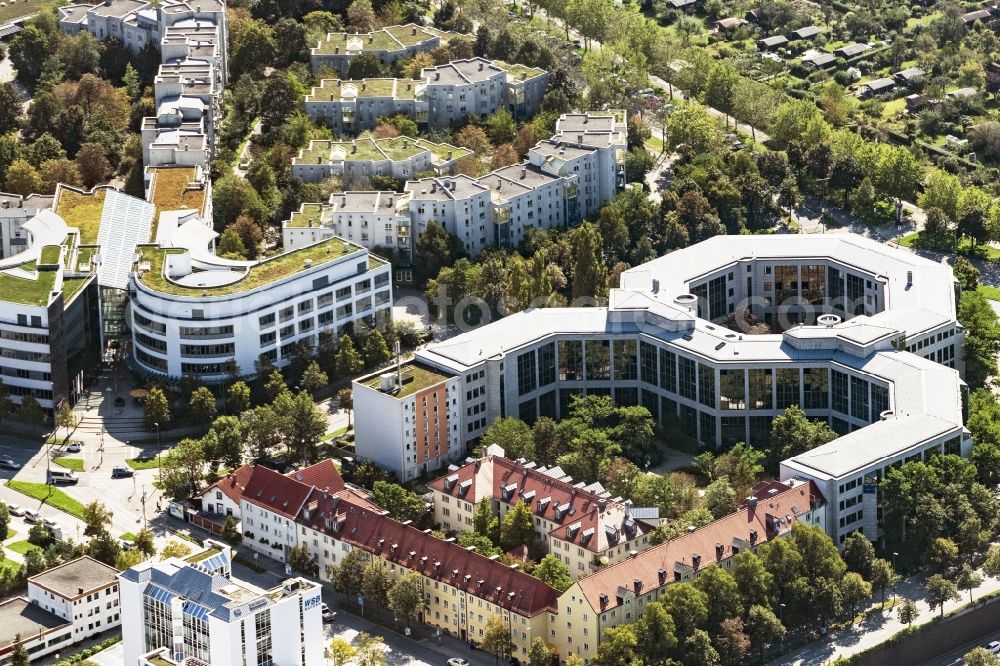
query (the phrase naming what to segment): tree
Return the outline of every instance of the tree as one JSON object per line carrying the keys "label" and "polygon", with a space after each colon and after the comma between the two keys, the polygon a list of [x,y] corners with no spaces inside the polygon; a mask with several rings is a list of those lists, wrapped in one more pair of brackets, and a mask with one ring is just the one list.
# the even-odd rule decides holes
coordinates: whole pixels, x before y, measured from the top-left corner
{"label": "tree", "polygon": [[146,527],[137,533],[133,542],[134,548],[147,557],[151,557],[156,553],[156,549],[153,532]]}
{"label": "tree", "polygon": [[358,644],[356,662],[357,666],[387,666],[387,661],[385,647],[380,636],[374,636],[364,633],[360,633],[356,640]]}
{"label": "tree", "polygon": [[774,418],[772,422],[770,443],[771,447],[769,461],[771,468],[776,469],[778,461],[803,453],[835,439],[837,435],[825,421],[815,420],[810,420],[798,406],[792,405],[786,409],[784,413]]}
{"label": "tree", "polygon": [[72,186],[78,187],[82,185],[82,178],[76,165],[73,161],[66,159],[59,159],[57,160],[48,160],[42,163],[39,172],[42,182],[42,189],[47,193],[53,193],[60,182]]}
{"label": "tree", "polygon": [[362,591],[364,573],[369,561],[367,554],[361,549],[351,549],[338,564],[330,564],[326,566],[326,575],[337,591],[351,599]]}
{"label": "tree", "polygon": [[361,590],[366,602],[384,608],[388,607],[389,601],[388,593],[392,586],[392,581],[386,573],[385,568],[373,561],[364,571],[362,577]]}
{"label": "tree", "polygon": [[493,146],[483,128],[476,125],[471,124],[466,126],[456,133],[455,137],[456,145],[467,148],[480,155],[486,155],[492,150]]}
{"label": "tree", "polygon": [[596,657],[590,662],[595,666],[642,666],[642,662],[637,654],[639,643],[634,626],[625,624],[608,628],[603,633],[602,638],[597,647]]}
{"label": "tree", "polygon": [[390,608],[404,618],[409,626],[409,622],[423,607],[423,595],[421,574],[414,572],[410,572],[397,580],[389,591],[388,595]]}
{"label": "tree", "polygon": [[111,172],[111,166],[107,158],[106,150],[102,145],[95,143],[84,143],[76,154],[75,163],[83,184],[87,188],[106,182]]}
{"label": "tree", "polygon": [[3,82],[0,86],[0,134],[7,134],[20,128],[20,125],[23,118],[21,98],[13,84],[9,82]]}
{"label": "tree", "polygon": [[337,374],[342,377],[351,377],[359,373],[362,369],[364,364],[360,354],[355,349],[353,340],[350,336],[345,334],[340,338],[336,358]]}
{"label": "tree", "polygon": [[884,606],[885,600],[885,590],[890,587],[894,588],[900,579],[899,573],[897,574],[888,560],[881,558],[875,558],[871,563],[869,580],[873,589],[880,591],[881,601]]}
{"label": "tree", "polygon": [[335,402],[339,410],[346,411],[348,419],[348,430],[351,426],[351,414],[353,410],[353,394],[350,388],[344,388],[339,390],[335,396]]}
{"label": "tree", "polygon": [[310,362],[299,381],[299,384],[302,390],[312,393],[325,386],[329,383],[328,376],[320,367],[316,360]]}
{"label": "tree", "polygon": [[766,605],[773,585],[773,576],[765,567],[759,556],[750,550],[742,550],[733,559],[732,573],[738,587],[741,603],[744,608],[748,608],[756,603]]}
{"label": "tree", "polygon": [[750,639],[745,632],[742,619],[738,617],[734,617],[725,619],[721,624],[715,640],[720,658],[724,664],[737,664],[748,654],[751,646]]}
{"label": "tree", "polygon": [[293,570],[307,576],[318,576],[318,565],[316,560],[306,544],[302,543],[292,548],[289,552],[289,564]]}
{"label": "tree", "polygon": [[22,641],[20,632],[14,636],[14,648],[11,654],[11,666],[30,666],[30,656]]}
{"label": "tree", "polygon": [[164,493],[176,499],[185,499],[198,491],[206,461],[204,446],[201,440],[186,438],[180,441],[176,446],[161,457],[160,472],[161,483],[164,487]]}
{"label": "tree", "polygon": [[535,637],[532,642],[529,650],[527,662],[529,666],[551,666],[553,655],[546,644],[543,638],[539,637]]}
{"label": "tree", "polygon": [[676,629],[678,640],[685,640],[693,634],[695,630],[705,627],[709,612],[707,595],[690,583],[675,583],[666,587],[664,593],[661,597],[664,605],[673,619]]}
{"label": "tree", "polygon": [[963,292],[960,299],[958,317],[960,323],[965,327],[967,332],[963,347],[966,368],[965,379],[971,388],[979,388],[987,385],[991,377],[997,374],[997,355],[1000,351],[1000,324],[995,313],[986,298],[980,292]]}
{"label": "tree", "polygon": [[968,563],[964,564],[957,577],[955,582],[956,586],[959,590],[968,591],[970,596],[970,604],[973,600],[972,591],[983,583],[983,577],[977,573]]}
{"label": "tree", "polygon": [[931,542],[927,555],[928,563],[938,571],[942,571],[948,567],[959,555],[958,547],[953,541],[944,537],[938,537]]}
{"label": "tree", "polygon": [[919,608],[913,600],[909,599],[903,599],[897,608],[897,614],[900,622],[906,625],[912,624],[920,614]]}
{"label": "tree", "polygon": [[854,531],[849,534],[845,540],[842,555],[845,563],[850,571],[856,572],[866,579],[870,579],[872,567],[876,556],[874,547],[862,531]]}
{"label": "tree", "polygon": [[705,507],[712,513],[713,517],[717,519],[734,512],[737,507],[737,498],[736,493],[728,481],[728,477],[723,476],[712,482],[705,488],[704,501]]}
{"label": "tree", "polygon": [[114,566],[117,563],[121,548],[119,540],[106,531],[104,531],[91,538],[86,547],[87,554],[96,559],[110,566]]}
{"label": "tree", "polygon": [[733,111],[736,91],[740,81],[740,76],[738,72],[732,65],[725,61],[714,62],[708,72],[703,93],[704,102],[707,106],[715,108],[725,114],[725,121],[728,128],[728,117]]}
{"label": "tree", "polygon": [[639,654],[642,658],[642,663],[649,664],[660,664],[666,662],[677,646],[676,628],[672,617],[662,603],[653,602],[646,605],[644,612],[635,625],[636,635],[642,637],[642,642],[639,648]]}
{"label": "tree", "polygon": [[955,258],[953,266],[953,270],[955,277],[964,291],[975,291],[978,287],[979,283],[980,271],[969,260],[961,256]]}
{"label": "tree", "polygon": [[493,444],[501,446],[504,450],[505,457],[514,460],[521,458],[531,461],[535,459],[535,449],[532,431],[526,423],[514,417],[504,417],[494,421],[487,429],[482,436],[483,448]]}
{"label": "tree", "polygon": [[306,462],[314,461],[316,457],[316,446],[326,431],[327,425],[326,418],[319,412],[311,396],[306,391],[301,391],[293,397],[289,395],[280,400],[281,406],[279,413],[283,414],[282,432],[286,446],[293,452],[297,459]]}
{"label": "tree", "polygon": [[552,554],[546,554],[532,572],[535,577],[561,592],[566,590],[573,584],[573,580],[570,574],[569,567],[561,561],[556,559]]}
{"label": "tree", "polygon": [[739,588],[733,576],[725,569],[713,564],[705,567],[692,583],[699,590],[705,594],[707,601],[708,617],[706,626],[714,632],[725,619],[739,615],[741,611]]}
{"label": "tree", "polygon": [[0,502],[0,541],[7,540],[9,533],[10,514],[6,503]]}
{"label": "tree", "polygon": [[709,634],[703,630],[699,629],[686,639],[684,647],[685,656],[684,663],[693,666],[715,666],[719,660],[719,654],[712,644]]}
{"label": "tree", "polygon": [[222,527],[220,535],[226,542],[233,546],[237,545],[241,542],[243,537],[238,528],[238,524],[234,516],[230,515],[227,515]]}
{"label": "tree", "polygon": [[334,637],[331,642],[329,649],[330,660],[332,661],[332,666],[347,666],[351,659],[355,658],[357,651],[348,640],[340,637]]}
{"label": "tree", "polygon": [[754,605],[749,608],[745,625],[752,646],[756,648],[761,659],[763,659],[764,650],[775,641],[782,639],[785,634],[786,630],[777,616],[768,608],[758,605]]}
{"label": "tree", "polygon": [[217,409],[217,402],[215,397],[211,390],[204,386],[199,386],[192,394],[189,401],[189,407],[193,416],[198,420],[202,422],[211,422],[215,417]]}
{"label": "tree", "polygon": [[107,532],[107,527],[111,523],[113,516],[112,512],[102,503],[98,501],[94,501],[84,507],[82,519],[85,524],[85,528],[84,535],[91,537]]}
{"label": "tree", "polygon": [[382,365],[392,358],[392,354],[389,349],[384,337],[378,330],[372,330],[365,341],[363,349],[364,361],[367,366],[373,368]]}
{"label": "tree", "polygon": [[510,143],[515,139],[517,132],[517,124],[510,111],[503,107],[501,107],[487,118],[485,125],[486,131],[493,145],[497,145]]}
{"label": "tree", "polygon": [[505,658],[512,653],[514,647],[511,632],[503,618],[496,615],[491,615],[485,624],[484,633],[481,643],[483,649],[494,654],[495,658],[495,662],[498,666],[501,656]]}
{"label": "tree", "polygon": [[645,179],[647,174],[652,170],[655,165],[656,161],[655,157],[644,148],[640,146],[632,149],[627,152],[625,158],[625,170],[627,182],[634,183],[642,183]]}
{"label": "tree", "polygon": [[161,559],[177,558],[181,558],[191,553],[191,548],[184,543],[177,541],[170,541],[165,545],[161,551],[160,556]]}
{"label": "tree", "polygon": [[354,0],[348,7],[346,12],[347,24],[354,32],[371,32],[374,28],[376,17],[371,0]]}
{"label": "tree", "polygon": [[272,64],[277,52],[274,41],[272,28],[263,22],[255,19],[244,19],[232,25],[230,30],[231,70],[231,78],[236,82],[245,72],[257,77],[263,72],[264,68]]}
{"label": "tree", "polygon": [[840,590],[844,604],[850,608],[852,625],[856,612],[857,604],[871,596],[872,592],[872,586],[862,578],[860,574],[852,571],[847,573],[840,582]]}
{"label": "tree", "polygon": [[600,234],[594,225],[585,221],[574,233],[575,249],[572,295],[573,299],[594,298],[602,296],[607,288],[606,270],[603,264],[598,258],[598,252],[602,245]]}
{"label": "tree", "polygon": [[931,610],[940,607],[941,616],[943,617],[943,610],[944,604],[950,601],[959,599],[958,590],[954,584],[939,574],[934,574],[928,580],[925,586],[928,604]]}
{"label": "tree", "polygon": [[5,187],[7,191],[26,197],[33,193],[40,193],[42,190],[42,178],[36,169],[24,159],[15,159],[7,169],[6,176],[6,183]]}
{"label": "tree", "polygon": [[352,56],[347,72],[347,78],[351,80],[359,80],[369,78],[376,78],[385,77],[390,73],[388,69],[381,61],[377,54],[370,52],[362,52],[361,54]]}
{"label": "tree", "polygon": [[490,498],[485,497],[476,504],[473,516],[473,528],[476,533],[492,537],[490,528],[495,519]]}
{"label": "tree", "polygon": [[963,662],[965,666],[1000,666],[1000,657],[993,654],[983,647],[978,647],[963,656]]}
{"label": "tree", "polygon": [[241,380],[230,385],[226,392],[226,408],[229,413],[234,414],[240,414],[250,408],[251,396],[251,390],[248,384]]}
{"label": "tree", "polygon": [[217,250],[217,254],[225,258],[240,260],[246,259],[248,254],[247,250],[240,235],[229,225],[222,233],[219,239]]}
{"label": "tree", "polygon": [[423,520],[427,512],[427,506],[419,496],[398,484],[380,480],[374,483],[371,496],[373,502],[387,511],[392,518],[401,522],[409,520],[417,524]]}
{"label": "tree", "polygon": [[761,462],[765,456],[763,452],[755,449],[740,441],[732,449],[716,458],[716,475],[721,476],[726,476],[736,492],[738,497],[746,497],[757,478],[764,470]]}
{"label": "tree", "polygon": [[501,548],[509,550],[522,545],[531,546],[535,543],[536,537],[534,530],[533,512],[523,501],[519,501],[504,515],[500,528],[499,540]]}
{"label": "tree", "polygon": [[73,428],[77,425],[76,417],[72,407],[68,401],[62,401],[56,415],[56,420],[57,426],[66,428],[67,432],[66,436],[69,437]]}
{"label": "tree", "polygon": [[206,457],[220,460],[227,466],[231,468],[239,467],[243,461],[243,447],[246,440],[244,423],[239,417],[228,415],[218,417],[214,420],[205,441]]}
{"label": "tree", "polygon": [[244,425],[244,433],[254,461],[259,463],[267,459],[271,450],[281,444],[282,436],[283,418],[279,416],[271,406],[262,405],[242,413],[240,418]]}

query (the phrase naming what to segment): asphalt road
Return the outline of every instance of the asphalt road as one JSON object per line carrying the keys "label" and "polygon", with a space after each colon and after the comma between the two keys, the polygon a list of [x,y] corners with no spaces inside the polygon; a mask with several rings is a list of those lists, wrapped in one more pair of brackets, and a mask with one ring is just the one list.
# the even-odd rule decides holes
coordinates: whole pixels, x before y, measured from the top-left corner
{"label": "asphalt road", "polygon": [[980,646],[985,647],[992,641],[1000,641],[1000,630],[986,635],[975,641],[969,643],[959,648],[939,657],[924,662],[918,666],[963,666],[965,662],[963,658],[965,654]]}

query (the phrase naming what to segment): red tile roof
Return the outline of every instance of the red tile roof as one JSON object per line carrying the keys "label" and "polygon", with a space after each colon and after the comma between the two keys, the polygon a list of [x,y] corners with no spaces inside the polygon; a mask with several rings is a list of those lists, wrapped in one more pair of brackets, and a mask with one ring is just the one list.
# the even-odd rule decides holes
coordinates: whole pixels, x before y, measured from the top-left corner
{"label": "red tile roof", "polygon": [[747,548],[788,533],[800,514],[825,501],[817,486],[811,481],[791,487],[781,482],[765,482],[754,487],[754,495],[757,499],[755,508],[744,504],[740,509],[705,526],[642,552],[635,556],[580,579],[578,584],[594,610],[600,612],[618,606],[619,590],[625,587],[624,593],[634,593],[637,580],[640,594],[645,593],[674,581],[674,572],[680,566],[697,570],[734,555],[734,547]]}
{"label": "red tile roof", "polygon": [[264,466],[257,466],[245,488],[243,495],[243,499],[249,502],[291,519],[296,517],[305,500],[312,491],[312,486],[296,481]]}
{"label": "red tile roof", "polygon": [[238,505],[246,485],[253,474],[254,466],[250,465],[243,465],[228,474],[211,485],[202,493],[202,497],[206,496],[209,492],[217,489],[222,491],[234,502]]}
{"label": "red tile roof", "polygon": [[559,591],[528,574],[460,546],[453,542],[445,541],[411,526],[403,524],[382,513],[378,513],[341,501],[336,508],[336,513],[321,517],[310,512],[310,522],[332,536],[395,563],[527,617],[549,610],[555,611]]}
{"label": "red tile roof", "polygon": [[300,470],[289,472],[287,476],[308,485],[314,486],[319,489],[324,489],[334,493],[343,490],[345,486],[344,482],[332,459],[328,458]]}
{"label": "red tile roof", "polygon": [[[473,503],[485,496],[512,506],[523,500],[535,515],[555,523],[557,527],[550,532],[554,537],[574,543],[590,551],[599,552],[628,541],[652,530],[651,526],[628,515],[628,507],[623,503],[610,500],[607,492],[600,494],[560,479],[565,476],[559,469],[554,476],[522,463],[499,456],[486,456],[430,483],[432,489]],[[482,468],[492,466],[492,473],[481,473]],[[492,487],[486,485],[492,477]]]}

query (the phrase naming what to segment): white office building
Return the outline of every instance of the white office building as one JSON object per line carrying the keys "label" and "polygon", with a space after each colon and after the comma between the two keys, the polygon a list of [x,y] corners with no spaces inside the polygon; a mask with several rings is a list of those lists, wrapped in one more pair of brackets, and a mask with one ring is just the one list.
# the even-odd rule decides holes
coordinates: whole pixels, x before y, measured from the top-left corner
{"label": "white office building", "polygon": [[544,70],[476,57],[423,69],[419,80],[384,78],[356,80],[324,79],[307,94],[304,101],[305,110],[311,119],[328,124],[336,134],[351,134],[376,127],[379,117],[402,114],[412,118],[421,127],[441,128],[468,116],[484,119],[500,108],[507,108],[516,119],[530,118],[539,108],[548,84],[548,74]]}
{"label": "white office building", "polygon": [[[418,351],[414,364],[436,372],[458,409],[460,448],[473,444],[496,417],[514,416],[530,423],[540,416],[566,417],[572,396],[582,394],[611,395],[617,404],[646,406],[657,420],[710,447],[767,444],[773,418],[792,405],[801,406],[809,417],[827,420],[842,437],[827,445],[782,463],[782,476],[813,479],[828,500],[827,526],[835,540],[860,527],[872,539],[878,530],[874,511],[863,511],[852,501],[867,475],[876,481],[887,465],[940,451],[968,454],[972,443],[963,425],[961,363],[963,331],[956,321],[957,287],[950,268],[856,235],[829,236],[719,236],[626,271],[606,307],[537,309],[519,313]],[[384,385],[354,382],[358,457],[380,461],[405,454],[412,441],[380,426],[407,418],[405,389],[390,381]],[[762,323],[752,329],[732,324],[748,311]]]}
{"label": "white office building", "polygon": [[321,590],[319,585],[301,578],[292,578],[271,589],[265,590],[228,575],[228,555],[224,550],[198,562],[173,558],[156,563],[147,561],[120,574],[124,664],[138,664],[142,656],[165,647],[174,663],[190,658],[215,666],[269,666],[273,664],[293,664],[305,666],[323,666],[324,641],[321,616]]}
{"label": "white office building", "polygon": [[[460,175],[426,177],[407,181],[402,194],[387,191],[334,193],[327,204],[306,203],[283,224],[283,241],[285,248],[296,248],[334,234],[370,248],[387,247],[400,257],[411,259],[414,245],[431,221],[440,224],[463,243],[465,249],[473,258],[489,247],[517,248],[530,229],[562,228],[592,217],[625,186],[624,163],[626,148],[626,119],[624,111],[561,115],[553,136],[531,148],[525,163],[503,167],[479,178]],[[303,170],[314,159],[300,154]],[[372,163],[359,161],[358,166]]]}

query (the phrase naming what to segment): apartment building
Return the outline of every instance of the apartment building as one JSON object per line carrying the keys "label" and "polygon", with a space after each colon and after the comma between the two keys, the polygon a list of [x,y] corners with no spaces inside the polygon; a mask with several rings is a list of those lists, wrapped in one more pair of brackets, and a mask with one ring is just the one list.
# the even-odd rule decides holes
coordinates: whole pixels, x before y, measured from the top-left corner
{"label": "apartment building", "polygon": [[436,143],[424,139],[401,136],[389,138],[361,138],[351,141],[311,140],[308,147],[300,150],[298,156],[292,159],[292,175],[306,182],[320,182],[333,176],[340,176],[345,187],[368,183],[376,176],[407,180],[424,175],[453,175],[458,161],[464,157],[472,155],[472,151],[445,143]]}
{"label": "apartment building", "polygon": [[[972,440],[963,425],[962,330],[956,319],[957,289],[950,268],[856,235],[829,237],[717,237],[627,270],[605,307],[543,308],[521,312],[417,351],[413,364],[434,370],[439,382],[452,382],[458,415],[457,448],[472,447],[494,419],[511,415],[530,423],[540,416],[565,418],[574,394],[610,395],[618,405],[644,405],[659,424],[679,430],[706,446],[723,447],[742,441],[758,447],[768,444],[773,417],[798,404],[810,418],[825,419],[841,437],[821,449],[784,462],[782,475],[814,479],[832,508],[828,528],[838,544],[850,531],[865,528],[870,538],[877,529],[877,515],[848,504],[858,493],[858,482],[868,475],[876,479],[885,465],[940,450],[969,454]],[[379,441],[378,464],[404,456],[410,440],[372,422],[390,409],[393,385],[369,403],[366,395],[379,389],[355,384],[356,436],[360,453],[368,441]],[[762,333],[727,322],[748,311],[770,326]]]}
{"label": "apartment building", "polygon": [[[461,445],[459,379],[419,363],[405,363],[395,372],[376,373],[352,381],[355,415],[363,415],[364,425],[355,420],[355,432],[365,431],[365,436],[356,440],[356,452],[359,459],[372,461],[380,467],[394,473],[400,481],[409,481],[426,472],[438,469],[447,463],[461,459],[465,448]],[[394,443],[390,447],[383,446],[383,440]]]}
{"label": "apartment building", "polygon": [[423,69],[418,80],[383,78],[358,80],[324,79],[307,94],[304,102],[305,110],[311,119],[328,124],[336,134],[351,134],[376,127],[379,117],[401,114],[412,118],[422,127],[441,128],[467,116],[485,118],[500,108],[508,108],[517,119],[530,118],[539,108],[547,86],[548,74],[541,69],[483,59],[476,57]]}
{"label": "apartment building", "polygon": [[291,578],[270,589],[263,589],[231,576],[228,552],[207,552],[205,560],[170,558],[159,562],[147,561],[119,574],[121,597],[124,664],[137,664],[142,656],[166,648],[174,664],[192,658],[214,666],[266,666],[270,664],[300,664],[304,666],[322,666],[324,643],[321,615],[321,587],[303,578]]}
{"label": "apartment building", "polygon": [[52,208],[54,196],[33,194],[26,197],[16,194],[0,193],[0,259],[11,257],[27,248],[29,241],[28,235],[21,230],[24,224],[35,216],[39,211]]}
{"label": "apartment building", "polygon": [[[459,175],[427,177],[406,181],[402,195],[394,192],[333,193],[328,204],[305,204],[283,224],[283,244],[291,249],[333,234],[372,248],[385,246],[406,262],[411,260],[414,243],[433,221],[461,240],[466,250],[473,258],[489,247],[516,248],[531,228],[561,228],[592,217],[624,187],[624,160],[626,149],[626,117],[623,111],[565,115],[557,121],[555,135],[530,149],[526,162],[505,167],[478,178]],[[314,168],[304,156],[300,153],[301,169]],[[317,175],[328,172],[324,165],[315,165]],[[364,170],[372,163],[361,159],[356,163]]]}
{"label": "apartment building", "polygon": [[577,581],[560,596],[550,631],[550,643],[557,647],[560,662],[574,655],[587,662],[593,659],[606,631],[615,626],[634,623],[642,617],[645,605],[657,601],[672,582],[691,581],[706,567],[713,564],[729,570],[736,554],[745,550],[756,551],[763,543],[787,536],[796,522],[823,526],[824,497],[810,482],[792,480],[785,483],[761,483],[753,489],[753,495],[735,512],[662,544],[639,553]]}
{"label": "apartment building", "polygon": [[19,635],[32,661],[52,654],[119,626],[121,622],[117,570],[89,557],[85,556],[47,570],[27,579],[27,596],[13,598],[0,604],[0,621],[4,628],[4,638],[0,640],[0,664],[9,664],[15,636]]}
{"label": "apartment building", "polygon": [[419,53],[429,51],[446,44],[452,39],[458,38],[473,39],[472,35],[465,35],[443,31],[427,26],[420,26],[412,24],[389,26],[375,31],[364,33],[330,33],[320,39],[317,45],[310,49],[310,64],[314,74],[330,71],[342,76],[346,76],[352,60],[362,54],[374,54],[382,64],[390,66],[400,60],[410,58]]}
{"label": "apartment building", "polygon": [[485,499],[489,500],[494,513],[501,520],[511,508],[522,502],[533,512],[536,536],[544,551],[566,564],[573,579],[582,578],[601,567],[621,561],[650,547],[648,534],[659,522],[658,508],[633,508],[630,501],[615,498],[598,483],[576,483],[557,466],[548,469],[529,461],[505,459],[503,447],[491,443],[482,457],[453,468],[429,484],[433,497],[435,523],[447,532],[472,531],[473,517],[477,504]]}
{"label": "apartment building", "polygon": [[503,565],[494,557],[487,557],[409,525],[394,520],[380,511],[341,501],[325,504],[319,501],[306,507],[299,519],[300,537],[320,563],[321,578],[326,578],[324,552],[341,558],[354,549],[362,550],[394,580],[412,572],[420,574],[426,606],[418,613],[417,621],[464,640],[482,642],[488,621],[495,616],[501,618],[510,629],[513,647],[511,656],[525,662],[532,641],[538,636],[546,640],[559,592],[514,566]]}

